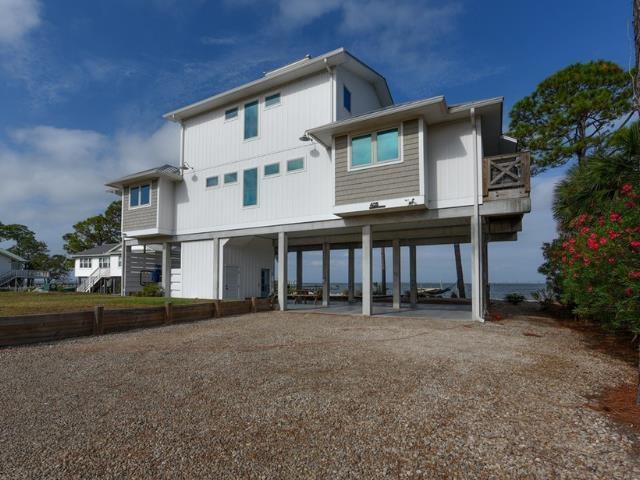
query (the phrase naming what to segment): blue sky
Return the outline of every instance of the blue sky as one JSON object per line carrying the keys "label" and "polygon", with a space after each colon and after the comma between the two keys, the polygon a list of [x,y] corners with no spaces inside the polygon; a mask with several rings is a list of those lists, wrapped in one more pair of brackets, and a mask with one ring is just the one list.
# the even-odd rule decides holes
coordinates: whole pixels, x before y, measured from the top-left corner
{"label": "blue sky", "polygon": [[[495,96],[505,96],[505,128],[512,103],[531,92],[544,77],[573,62],[604,58],[628,66],[631,53],[631,1],[444,1],[290,0],[243,0],[212,2],[201,0],[54,1],[30,0],[0,0],[0,201],[0,222],[28,224],[56,253],[62,250],[61,236],[77,221],[102,210],[112,198],[102,188],[105,179],[160,163],[177,163],[178,131],[160,118],[164,112],[256,78],[267,70],[309,54],[315,55],[343,46],[386,76],[396,102],[442,94],[451,102]],[[490,245],[491,281],[539,281],[540,244],[554,237],[554,224],[549,211],[553,185],[564,171],[557,169],[533,179],[533,212],[526,218],[519,242]],[[421,281],[450,281],[454,276],[452,246],[419,249]],[[310,282],[320,278],[317,259],[312,255],[305,261]],[[342,254],[335,254],[334,277],[338,282],[345,272]]]}

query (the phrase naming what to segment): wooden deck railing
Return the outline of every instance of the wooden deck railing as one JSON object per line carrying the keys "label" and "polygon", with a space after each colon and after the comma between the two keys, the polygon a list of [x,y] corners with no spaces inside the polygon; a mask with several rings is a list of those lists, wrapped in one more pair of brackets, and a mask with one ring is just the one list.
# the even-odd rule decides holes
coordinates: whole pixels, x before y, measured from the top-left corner
{"label": "wooden deck railing", "polygon": [[530,191],[530,156],[528,151],[487,157],[483,158],[483,196],[493,198],[504,198],[508,196],[526,196]]}

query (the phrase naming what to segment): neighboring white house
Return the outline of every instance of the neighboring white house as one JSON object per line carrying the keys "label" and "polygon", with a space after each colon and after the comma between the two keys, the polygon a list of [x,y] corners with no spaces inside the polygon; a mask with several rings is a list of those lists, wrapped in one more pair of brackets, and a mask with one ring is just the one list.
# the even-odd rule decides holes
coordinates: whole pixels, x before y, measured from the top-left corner
{"label": "neighboring white house", "polygon": [[[330,251],[340,249],[349,250],[349,298],[354,296],[354,249],[362,248],[362,313],[371,314],[372,290],[371,248],[392,246],[398,260],[401,246],[409,246],[411,261],[411,304],[416,302],[415,248],[419,245],[472,243],[472,316],[480,321],[485,314],[487,275],[486,242],[516,240],[523,214],[530,211],[528,154],[516,152],[516,142],[502,135],[503,98],[495,98],[449,105],[442,96],[394,104],[386,79],[342,48],[317,57],[308,57],[267,73],[262,78],[166,114],[165,118],[181,125],[179,167],[167,165],[122,177],[106,184],[123,198],[122,232],[126,242],[124,295],[141,289],[141,266],[129,260],[133,245],[159,245],[162,282],[167,295],[192,298],[239,298],[268,295],[272,291],[276,251],[279,257],[277,278],[280,307],[286,309],[287,252],[323,251],[323,305],[329,303]],[[400,261],[394,261],[394,308],[400,308]],[[302,271],[298,268],[297,283],[301,283]]]}
{"label": "neighboring white house", "polygon": [[27,269],[27,260],[7,250],[0,248],[0,288],[17,289],[27,287],[34,285],[36,281],[43,282],[47,282],[49,278],[49,271],[40,271]]}

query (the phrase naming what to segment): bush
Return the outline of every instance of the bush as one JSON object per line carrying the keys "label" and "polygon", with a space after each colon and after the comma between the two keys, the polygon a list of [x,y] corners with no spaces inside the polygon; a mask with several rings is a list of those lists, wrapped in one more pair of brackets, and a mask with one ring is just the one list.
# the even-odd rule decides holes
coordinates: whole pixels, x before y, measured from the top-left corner
{"label": "bush", "polygon": [[510,303],[514,305],[517,305],[521,303],[525,300],[524,296],[518,293],[510,293],[505,296],[505,300]]}
{"label": "bush", "polygon": [[156,283],[145,284],[142,291],[138,292],[137,296],[146,297],[160,297],[164,296],[164,292],[162,287]]}

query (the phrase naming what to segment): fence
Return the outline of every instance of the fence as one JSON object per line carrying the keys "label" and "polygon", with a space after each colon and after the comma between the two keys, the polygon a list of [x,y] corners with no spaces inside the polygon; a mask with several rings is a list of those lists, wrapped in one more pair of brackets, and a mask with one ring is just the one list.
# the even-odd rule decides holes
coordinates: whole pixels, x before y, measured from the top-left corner
{"label": "fence", "polygon": [[53,341],[68,338],[102,334],[149,327],[202,320],[218,317],[238,315],[256,312],[271,310],[272,306],[270,299],[253,299],[230,301],[220,301],[183,305],[174,305],[168,301],[165,306],[106,310],[101,306],[96,306],[94,310],[68,313],[26,315],[10,317],[0,317],[0,347]]}

